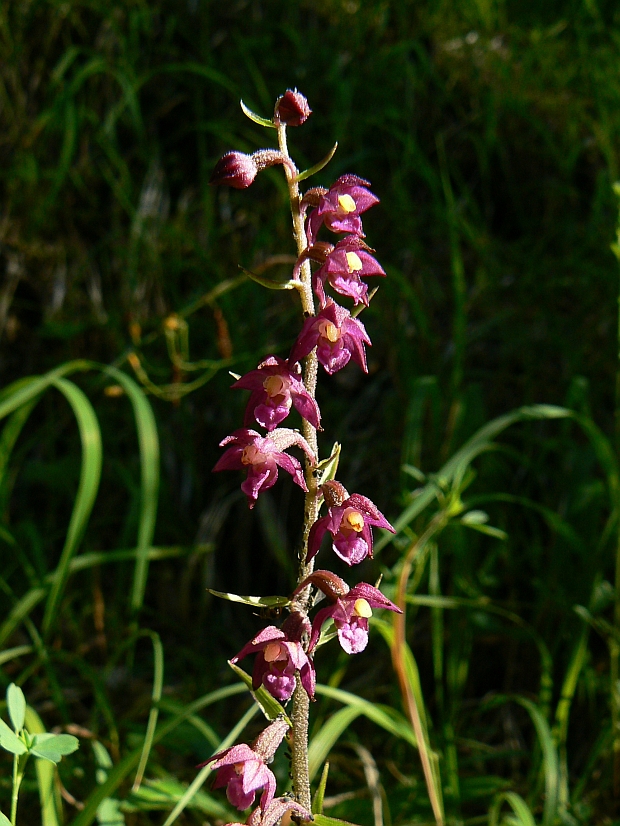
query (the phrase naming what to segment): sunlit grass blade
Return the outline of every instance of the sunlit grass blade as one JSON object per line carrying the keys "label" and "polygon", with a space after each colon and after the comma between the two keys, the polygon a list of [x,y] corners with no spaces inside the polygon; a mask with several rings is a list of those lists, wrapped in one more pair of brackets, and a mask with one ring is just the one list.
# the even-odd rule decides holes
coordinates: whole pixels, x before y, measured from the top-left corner
{"label": "sunlit grass blade", "polygon": [[124,389],[132,405],[137,430],[140,453],[141,481],[141,493],[140,512],[137,543],[137,554],[131,598],[132,610],[137,611],[142,606],[148,573],[148,551],[152,543],[157,512],[159,481],[159,443],[155,419],[151,406],[144,393],[133,379],[116,368],[101,366],[102,371],[114,378]]}
{"label": "sunlit grass blade", "polygon": [[515,702],[522,706],[528,713],[536,731],[538,741],[542,754],[542,770],[545,782],[545,790],[543,810],[542,826],[553,826],[559,813],[560,767],[555,743],[549,725],[536,704],[527,698],[516,696],[495,698],[493,702]]}
{"label": "sunlit grass blade", "polygon": [[[493,440],[508,427],[518,422],[551,419],[574,418],[575,414],[566,408],[550,405],[535,405],[520,408],[510,413],[496,418],[478,430],[443,466],[435,475],[438,482],[447,486],[458,486],[458,482],[463,479],[471,462],[482,453],[491,449]],[[437,483],[430,483],[422,487],[414,499],[393,523],[397,533],[401,531],[437,497]],[[385,532],[375,544],[375,550],[379,551],[392,541],[392,535]],[[603,451],[606,467],[611,476],[613,469],[609,456]]]}
{"label": "sunlit grass blade", "polygon": [[516,817],[516,820],[510,820],[516,826],[537,826],[534,818],[526,802],[517,793],[508,791],[500,794],[493,804],[489,814],[489,826],[499,826],[500,822],[505,822],[500,820],[502,807],[505,802],[510,806]]}
{"label": "sunlit grass blade", "polygon": [[328,718],[311,740],[308,752],[309,775],[311,782],[328,756],[333,746],[341,735],[362,712],[361,708],[351,705],[343,707]]}
{"label": "sunlit grass blade", "polygon": [[142,753],[131,791],[135,791],[140,787],[153,741],[159,712],[158,706],[162,693],[164,673],[164,657],[163,648],[159,635],[152,631],[144,632],[152,640],[154,659],[154,672],[151,698],[152,706],[149,715]]}
{"label": "sunlit grass blade", "polygon": [[102,455],[101,436],[97,418],[91,405],[85,394],[73,383],[63,378],[56,378],[52,382],[63,394],[71,406],[78,423],[82,448],[82,460],[79,485],[75,500],[65,543],[56,571],[56,576],[48,597],[42,624],[44,634],[49,634],[68,575],[71,559],[76,552],[90,515],[99,485],[101,470]]}
{"label": "sunlit grass blade", "polygon": [[380,727],[397,738],[403,739],[415,747],[416,742],[414,734],[407,720],[397,711],[389,707],[371,702],[347,691],[327,685],[320,684],[316,686],[316,695],[329,697],[357,710],[359,714],[363,715]]}

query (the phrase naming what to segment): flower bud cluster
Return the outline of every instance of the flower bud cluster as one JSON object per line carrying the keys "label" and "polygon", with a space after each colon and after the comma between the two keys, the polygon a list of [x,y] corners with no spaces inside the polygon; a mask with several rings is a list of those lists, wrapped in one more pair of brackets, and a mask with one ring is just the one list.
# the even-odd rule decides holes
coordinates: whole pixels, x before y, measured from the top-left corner
{"label": "flower bud cluster", "polygon": [[[334,553],[350,567],[373,555],[373,528],[395,531],[371,500],[358,493],[351,494],[334,478],[309,492],[300,461],[287,450],[296,447],[303,451],[308,469],[316,469],[319,460],[307,440],[296,430],[280,426],[294,409],[314,432],[321,427],[321,415],[311,382],[304,382],[301,363],[313,354],[330,376],[354,361],[368,373],[365,347],[372,343],[362,322],[327,293],[328,289],[358,305],[369,306],[368,286],[361,278],[386,275],[364,239],[361,215],[378,202],[367,181],[349,173],[338,178],[329,188],[312,188],[301,197],[291,196],[292,207],[305,228],[306,242],[292,271],[292,283],[313,293],[319,309],[306,317],[287,358],[271,354],[233,384],[234,388],[250,391],[243,426],[219,443],[227,448],[213,470],[243,470],[247,476],[240,486],[251,509],[261,494],[276,484],[279,469],[286,471],[314,503],[323,500],[327,512],[304,526],[307,542],[298,583],[288,603],[291,612],[280,628],[270,624],[245,645],[230,662],[234,663],[254,654],[252,689],[263,687],[277,700],[286,704],[299,686],[313,700],[316,680],[314,658],[324,623],[333,621],[341,647],[350,655],[366,649],[372,609],[401,610],[376,588],[364,582],[350,588],[344,580],[328,570],[312,570],[325,535],[329,533]],[[254,826],[272,826],[284,812],[285,804],[298,820],[312,818],[306,808],[288,798],[275,798],[275,777],[267,766],[288,726],[276,719],[251,746],[242,744],[215,755],[210,761],[218,772],[215,787],[226,787],[229,801],[241,810],[253,804],[257,790],[263,789],[259,805],[247,821]],[[251,155],[229,151],[217,164],[210,182],[240,188],[248,187],[261,169],[279,162],[285,166],[289,188],[297,173],[283,141],[279,150],[261,150]],[[301,93],[289,90],[277,100],[272,124],[279,129],[303,124],[312,111]],[[328,603],[309,620],[307,595],[312,587]],[[317,239],[322,229],[344,236],[334,243]],[[253,428],[256,423],[267,432],[263,435]],[[318,265],[311,273],[307,261]]]}

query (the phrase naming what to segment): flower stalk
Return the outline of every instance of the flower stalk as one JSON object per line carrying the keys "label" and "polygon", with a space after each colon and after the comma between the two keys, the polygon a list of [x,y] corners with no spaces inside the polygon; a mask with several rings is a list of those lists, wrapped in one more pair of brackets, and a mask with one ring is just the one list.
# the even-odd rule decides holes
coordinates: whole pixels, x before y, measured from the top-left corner
{"label": "flower stalk", "polygon": [[[211,758],[218,773],[214,787],[226,787],[229,801],[241,809],[253,804],[257,790],[264,790],[248,821],[249,826],[273,826],[287,808],[297,821],[311,819],[312,800],[308,761],[309,712],[316,680],[314,660],[324,622],[334,622],[341,647],[348,654],[360,653],[367,647],[372,609],[401,610],[367,582],[351,587],[329,570],[314,571],[316,555],[320,552],[321,540],[329,533],[335,553],[351,567],[372,554],[372,527],[394,530],[370,499],[356,493],[350,495],[336,479],[339,447],[326,462],[320,463],[317,430],[322,428],[316,392],[320,364],[329,376],[354,361],[367,373],[365,346],[372,344],[362,323],[354,316],[369,303],[368,289],[361,277],[386,275],[363,240],[361,214],[378,202],[367,181],[352,175],[343,175],[328,189],[317,187],[301,193],[299,184],[330,160],[300,174],[289,152],[286,129],[304,124],[311,112],[306,100],[297,90],[289,90],[277,100],[271,122],[241,106],[251,121],[277,130],[278,149],[259,150],[250,156],[232,150],[218,162],[211,183],[245,190],[266,166],[281,165],[286,178],[297,257],[287,289],[294,286],[299,296],[304,323],[287,359],[271,354],[232,386],[251,391],[242,427],[222,440],[221,445],[227,448],[213,470],[244,470],[247,476],[241,486],[252,509],[261,493],[277,483],[279,469],[286,471],[305,494],[296,584],[290,598],[278,597],[291,613],[279,629],[272,624],[259,633],[231,660],[231,665],[248,656],[255,656],[251,688],[265,690],[281,703],[293,702],[290,719],[281,713],[252,746],[241,744]],[[275,797],[275,779],[266,765],[274,755],[260,746],[266,737],[276,748],[289,726],[290,768],[294,798]],[[311,618],[313,589],[330,603]],[[293,410],[301,416],[301,431],[280,425]],[[354,302],[353,314],[327,294],[328,289]],[[322,229],[346,236],[335,244],[317,239]],[[304,451],[304,466],[286,451],[296,447]],[[253,429],[255,421],[268,432],[265,437]],[[328,515],[319,517],[324,502]],[[266,735],[277,728],[277,739]]]}

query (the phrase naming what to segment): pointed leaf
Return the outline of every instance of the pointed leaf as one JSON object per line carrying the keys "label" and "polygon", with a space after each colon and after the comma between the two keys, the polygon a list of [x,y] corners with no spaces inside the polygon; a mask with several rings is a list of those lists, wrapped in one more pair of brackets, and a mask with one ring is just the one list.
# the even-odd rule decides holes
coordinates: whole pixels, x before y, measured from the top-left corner
{"label": "pointed leaf", "polygon": [[336,142],[328,154],[320,161],[310,168],[300,173],[295,177],[294,182],[299,182],[305,180],[323,169],[333,157],[338,147],[338,142]]}
{"label": "pointed leaf", "polygon": [[319,487],[329,481],[335,479],[337,473],[341,450],[341,445],[337,442],[335,442],[332,449],[331,455],[317,464],[316,471],[318,472],[317,477],[317,486]]}
{"label": "pointed leaf", "polygon": [[229,661],[228,664],[247,686],[254,698],[266,717],[271,721],[275,719],[281,715],[292,729],[292,724],[282,705],[273,697],[266,690],[262,684],[256,691],[252,687],[252,679],[243,669]]}
{"label": "pointed leaf", "polygon": [[336,818],[326,816],[322,814],[314,814],[313,823],[317,826],[355,826],[355,824]]}
{"label": "pointed leaf", "polygon": [[15,731],[20,731],[24,726],[26,703],[22,689],[12,682],[7,689],[7,703],[9,715]]}
{"label": "pointed leaf", "polygon": [[300,288],[300,282],[292,280],[284,281],[277,281],[255,273],[239,265],[239,267],[247,277],[264,287],[274,290],[289,290],[297,288]]}
{"label": "pointed leaf", "polygon": [[1,718],[0,720],[0,746],[6,750],[13,754],[20,755],[25,754],[28,750],[25,744],[9,727]]}
{"label": "pointed leaf", "polygon": [[262,117],[253,112],[246,106],[241,99],[240,105],[244,113],[249,119],[262,126],[269,128],[276,128],[276,127],[272,120],[269,120]]}
{"label": "pointed leaf", "polygon": [[11,822],[6,815],[4,815],[1,811],[0,814],[0,826],[11,826]]}
{"label": "pointed leaf", "polygon": [[313,798],[312,809],[314,815],[318,814],[322,814],[324,797],[329,769],[329,762],[325,762],[318,787]]}
{"label": "pointed leaf", "polygon": [[280,596],[254,597],[256,596],[242,596],[227,592],[221,592],[211,589],[206,589],[212,594],[220,598],[230,601],[247,605],[254,607],[275,608],[282,608],[290,605],[290,600],[288,597]]}

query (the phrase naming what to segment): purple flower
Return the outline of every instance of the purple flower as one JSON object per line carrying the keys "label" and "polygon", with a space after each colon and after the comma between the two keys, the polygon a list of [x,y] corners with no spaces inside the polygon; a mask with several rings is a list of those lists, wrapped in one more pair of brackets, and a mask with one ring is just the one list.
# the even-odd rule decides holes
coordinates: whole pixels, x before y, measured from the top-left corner
{"label": "purple flower", "polygon": [[272,696],[281,701],[289,701],[296,686],[296,672],[299,671],[302,684],[310,698],[314,697],[315,679],[314,666],[304,651],[300,641],[292,639],[283,631],[272,625],[264,629],[239,652],[230,662],[235,663],[251,654],[257,653],[252,678],[252,684],[255,691],[262,683]]}
{"label": "purple flower", "polygon": [[219,770],[213,788],[227,787],[226,791],[227,797],[231,804],[240,810],[244,810],[253,804],[257,790],[264,789],[260,802],[260,808],[264,810],[272,803],[276,788],[276,778],[266,764],[272,760],[277,749],[290,726],[280,717],[275,720],[260,734],[251,747],[246,744],[238,744],[214,755],[200,766],[213,762],[213,769]]}
{"label": "purple flower", "polygon": [[306,319],[301,332],[293,346],[289,359],[292,363],[306,356],[316,347],[318,360],[330,375],[343,368],[352,357],[364,371],[368,373],[364,345],[371,344],[370,340],[362,323],[351,316],[349,312],[329,299],[325,307],[316,315]]}
{"label": "purple flower", "polygon": [[322,626],[327,619],[332,618],[336,627],[340,644],[347,654],[359,653],[365,649],[368,641],[368,620],[372,615],[372,608],[382,608],[402,613],[401,609],[384,596],[378,589],[366,583],[360,583],[349,590],[344,582],[330,572],[318,570],[300,584],[295,593],[299,592],[312,583],[323,591],[332,604],[317,612],[312,625],[312,632],[308,651],[312,651],[318,642]]}
{"label": "purple flower", "polygon": [[300,93],[296,90],[289,90],[277,100],[274,115],[274,124],[282,123],[288,126],[298,126],[303,124],[307,119],[312,111],[309,106],[307,99]]}
{"label": "purple flower", "polygon": [[276,482],[278,475],[278,466],[290,473],[295,483],[307,493],[307,488],[300,463],[297,459],[282,451],[293,445],[301,447],[307,454],[311,462],[315,463],[315,458],[308,444],[298,432],[284,428],[274,430],[269,437],[261,437],[259,433],[251,429],[241,428],[221,441],[220,446],[232,445],[220,458],[212,470],[217,471],[235,469],[247,470],[247,479],[240,485],[248,500],[248,506],[252,509],[261,491],[271,488]]}
{"label": "purple flower", "polygon": [[276,356],[269,356],[257,368],[241,377],[232,387],[250,390],[252,391],[245,413],[244,425],[248,426],[255,420],[270,432],[289,414],[291,406],[314,427],[318,429],[320,425],[320,414],[318,406],[301,381],[301,370],[299,364],[294,362],[290,363]]}
{"label": "purple flower", "polygon": [[328,531],[332,534],[334,552],[349,565],[357,564],[368,556],[372,558],[373,540],[371,526],[381,527],[395,533],[394,529],[370,499],[358,494],[349,495],[340,483],[330,482],[323,486],[323,492],[328,505],[328,515],[317,520],[312,526],[309,536],[306,563],[318,553],[324,535]]}
{"label": "purple flower", "polygon": [[[362,225],[360,215],[380,200],[368,190],[369,182],[354,175],[344,174],[327,190],[319,193],[318,204],[308,217],[306,224],[306,232],[309,245],[313,244],[316,239],[319,228],[323,224],[333,232],[342,233],[351,233],[363,237]],[[312,194],[309,200],[314,199]]]}
{"label": "purple flower", "polygon": [[261,797],[261,803],[263,807],[267,806],[273,798],[276,790],[276,780],[271,770],[267,767],[263,758],[246,744],[239,744],[212,757],[209,762],[215,760],[213,768],[219,770],[213,788],[220,788],[226,786],[227,797],[231,804],[240,810],[244,810],[254,803],[256,791],[261,788],[265,790]]}
{"label": "purple flower", "polygon": [[368,306],[367,294],[368,286],[360,280],[360,276],[387,275],[373,256],[369,254],[370,249],[357,235],[350,235],[337,243],[335,247],[328,253],[322,266],[313,274],[312,283],[313,289],[318,298],[322,307],[326,307],[326,298],[324,290],[326,280],[337,293],[353,298],[356,305],[362,303]]}

